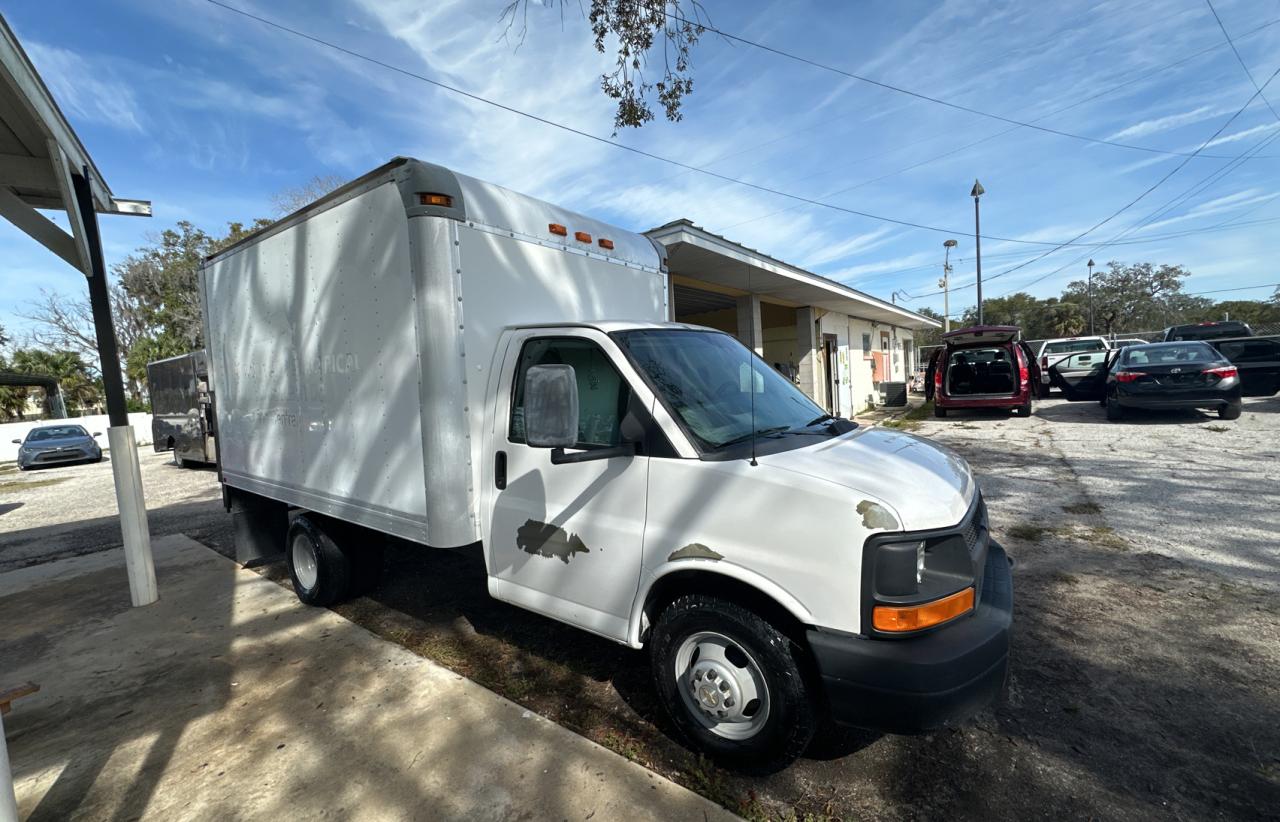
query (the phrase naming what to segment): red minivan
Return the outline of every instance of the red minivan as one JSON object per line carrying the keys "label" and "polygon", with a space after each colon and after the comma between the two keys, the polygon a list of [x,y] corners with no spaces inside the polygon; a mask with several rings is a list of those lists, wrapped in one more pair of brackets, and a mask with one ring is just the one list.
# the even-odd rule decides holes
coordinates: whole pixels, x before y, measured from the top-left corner
{"label": "red minivan", "polygon": [[1020,328],[1011,326],[976,326],[948,332],[942,336],[942,344],[930,360],[926,377],[926,395],[934,400],[934,416],[945,417],[950,409],[1005,409],[1021,416],[1031,416],[1033,394],[1040,381],[1039,367],[1033,354],[1021,337]]}

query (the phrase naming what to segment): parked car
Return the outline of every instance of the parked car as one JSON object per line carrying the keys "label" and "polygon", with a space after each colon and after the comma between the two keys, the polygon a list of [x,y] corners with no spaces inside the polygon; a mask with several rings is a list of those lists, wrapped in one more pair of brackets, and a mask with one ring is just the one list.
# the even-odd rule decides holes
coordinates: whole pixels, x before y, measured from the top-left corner
{"label": "parked car", "polygon": [[1280,336],[1262,336],[1215,340],[1208,343],[1238,368],[1243,396],[1270,396],[1280,392]]}
{"label": "parked car", "polygon": [[76,462],[97,462],[102,460],[102,450],[94,438],[99,437],[101,432],[90,434],[83,426],[76,424],[62,424],[37,427],[30,430],[24,439],[14,439],[13,443],[20,445],[17,462],[18,468],[24,470],[35,467]]}
{"label": "parked car", "polygon": [[1241,383],[1237,367],[1206,343],[1197,340],[1132,346],[1103,354],[1085,353],[1071,355],[1049,367],[1051,382],[1061,389],[1069,401],[1096,400],[1106,407],[1108,420],[1119,420],[1129,408],[1163,409],[1213,408],[1223,420],[1237,419],[1241,413]]}
{"label": "parked car", "polygon": [[1048,369],[1053,363],[1070,354],[1081,352],[1104,352],[1110,349],[1108,341],[1102,336],[1087,336],[1081,337],[1059,338],[1044,340],[1036,357],[1040,371],[1041,397],[1048,396],[1050,385]]}
{"label": "parked car", "polygon": [[1109,341],[1109,347],[1115,349],[1122,348],[1133,345],[1141,345],[1148,344],[1148,341],[1135,338],[1126,338],[1124,339],[1113,339]]}
{"label": "parked car", "polygon": [[1253,331],[1247,323],[1236,321],[1215,321],[1173,326],[1165,329],[1162,341],[1203,340],[1253,336]]}
{"label": "parked car", "polygon": [[1006,409],[1022,416],[1031,416],[1032,396],[1039,381],[1039,369],[1026,343],[1019,339],[1020,328],[1012,326],[975,326],[943,334],[942,344],[930,361],[927,384],[931,384],[935,415],[944,418],[951,409]]}

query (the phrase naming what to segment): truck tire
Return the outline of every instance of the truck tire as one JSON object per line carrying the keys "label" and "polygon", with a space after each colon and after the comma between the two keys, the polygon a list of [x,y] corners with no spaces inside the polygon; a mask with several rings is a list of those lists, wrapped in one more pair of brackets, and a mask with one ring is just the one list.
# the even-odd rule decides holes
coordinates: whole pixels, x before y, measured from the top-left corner
{"label": "truck tire", "polygon": [[327,532],[334,526],[324,527],[311,515],[303,514],[294,518],[289,528],[286,543],[286,555],[291,578],[295,592],[302,602],[309,605],[326,606],[335,604],[346,598],[350,591],[353,578],[352,564],[347,554]]}
{"label": "truck tire", "polygon": [[744,773],[765,775],[785,768],[804,752],[815,732],[817,716],[812,695],[801,670],[802,648],[755,613],[728,600],[697,594],[681,596],[664,609],[653,628],[650,645],[652,670],[659,699],[688,744],[725,766]]}
{"label": "truck tire", "polygon": [[1124,418],[1124,409],[1116,399],[1112,397],[1108,397],[1105,402],[1106,412],[1106,418],[1110,421],[1118,421]]}
{"label": "truck tire", "polygon": [[1234,420],[1240,418],[1242,411],[1242,405],[1239,401],[1222,406],[1218,410],[1219,419],[1228,420]]}
{"label": "truck tire", "polygon": [[1012,410],[1013,415],[1028,418],[1032,416],[1032,401],[1029,395],[1026,402]]}

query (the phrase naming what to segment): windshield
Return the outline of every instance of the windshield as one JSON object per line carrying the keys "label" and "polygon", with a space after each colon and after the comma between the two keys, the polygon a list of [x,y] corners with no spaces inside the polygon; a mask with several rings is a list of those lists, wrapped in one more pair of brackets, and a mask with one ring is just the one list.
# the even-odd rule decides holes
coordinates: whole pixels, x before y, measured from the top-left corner
{"label": "windshield", "polygon": [[1134,347],[1126,349],[1124,365],[1172,365],[1182,363],[1209,363],[1221,359],[1220,355],[1206,343],[1192,343]]}
{"label": "windshield", "polygon": [[26,440],[30,442],[75,437],[88,437],[87,431],[82,426],[75,425],[71,426],[48,427],[33,429],[27,436]]}
{"label": "windshield", "polygon": [[753,385],[755,432],[769,434],[804,428],[827,419],[827,415],[792,383],[753,354],[734,338],[722,333],[667,329],[623,332],[613,335],[689,432],[704,448],[715,449],[751,438]]}
{"label": "windshield", "polygon": [[1041,355],[1046,355],[1104,350],[1106,346],[1101,340],[1095,339],[1086,339],[1046,343]]}

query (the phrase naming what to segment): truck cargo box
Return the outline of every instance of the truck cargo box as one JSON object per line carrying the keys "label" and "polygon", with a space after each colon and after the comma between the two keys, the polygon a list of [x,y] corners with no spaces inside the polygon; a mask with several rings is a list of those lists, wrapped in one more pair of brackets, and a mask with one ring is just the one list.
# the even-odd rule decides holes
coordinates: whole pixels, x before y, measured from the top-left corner
{"label": "truck cargo box", "polygon": [[221,473],[226,485],[426,544],[447,547],[470,544],[482,537],[477,498],[485,389],[501,352],[495,350],[504,329],[513,325],[618,320],[665,321],[669,287],[659,249],[647,238],[423,161],[399,158],[209,258],[199,271],[211,384],[217,408]]}

